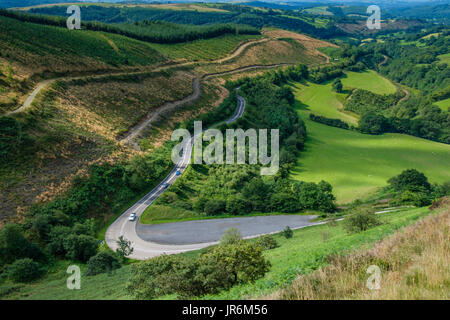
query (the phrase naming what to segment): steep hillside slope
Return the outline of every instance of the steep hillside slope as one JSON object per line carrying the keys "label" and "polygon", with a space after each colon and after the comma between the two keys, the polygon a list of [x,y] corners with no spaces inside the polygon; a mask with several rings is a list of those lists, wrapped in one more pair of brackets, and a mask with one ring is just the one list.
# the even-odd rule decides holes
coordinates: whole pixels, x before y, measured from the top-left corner
{"label": "steep hillside slope", "polygon": [[2,49],[0,53],[0,101],[0,114],[16,109],[25,100],[25,95],[41,78],[51,78],[72,75],[93,74],[122,71],[151,66],[163,63],[168,59],[152,48],[149,44],[117,35],[83,30],[72,31],[64,28],[27,23],[6,17],[0,16],[0,45]]}
{"label": "steep hillside slope", "polygon": [[[347,255],[341,255],[331,258],[328,265],[308,275],[300,275],[292,285],[271,295],[271,299],[295,300],[338,299],[361,299],[365,300],[378,299],[398,300],[433,299],[449,299],[450,256],[449,251],[450,236],[449,232],[450,214],[450,199],[446,198],[440,202],[438,207],[433,214],[383,240],[370,249],[357,252]],[[370,265],[376,265],[381,269],[379,290],[369,290],[361,276],[366,273]]]}
{"label": "steep hillside slope", "polygon": [[137,153],[132,148],[120,144],[116,137],[133,125],[154,108],[167,101],[180,99],[192,92],[192,75],[180,70],[179,72],[164,72],[136,75],[108,76],[83,80],[58,81],[38,94],[30,109],[7,118],[0,119],[12,119],[11,125],[20,129],[10,139],[18,139],[15,146],[11,145],[7,158],[0,166],[0,185],[1,219],[23,212],[23,208],[32,204],[52,199],[68,189],[75,175],[83,175],[88,167],[95,163],[112,162],[129,158]]}

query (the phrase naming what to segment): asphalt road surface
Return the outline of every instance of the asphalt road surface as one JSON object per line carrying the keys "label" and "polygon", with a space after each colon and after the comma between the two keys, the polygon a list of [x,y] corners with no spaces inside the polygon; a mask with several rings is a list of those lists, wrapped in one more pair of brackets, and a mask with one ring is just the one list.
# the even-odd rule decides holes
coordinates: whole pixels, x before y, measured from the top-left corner
{"label": "asphalt road surface", "polygon": [[287,215],[276,215],[272,216],[259,216],[201,220],[149,225],[138,224],[136,229],[139,236],[144,240],[162,244],[177,244],[182,245],[191,244],[212,243],[218,241],[229,228],[237,228],[241,233],[244,238],[251,238],[263,234],[267,234],[282,231],[287,225],[292,229],[296,229],[311,225],[311,220],[317,216]]}

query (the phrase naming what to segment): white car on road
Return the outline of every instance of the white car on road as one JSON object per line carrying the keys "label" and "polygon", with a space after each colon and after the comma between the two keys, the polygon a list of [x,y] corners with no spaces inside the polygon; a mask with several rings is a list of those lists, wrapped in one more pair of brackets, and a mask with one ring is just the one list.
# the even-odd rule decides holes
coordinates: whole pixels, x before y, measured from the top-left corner
{"label": "white car on road", "polygon": [[130,221],[134,221],[136,219],[136,215],[137,214],[134,213],[130,214],[128,221],[129,220]]}

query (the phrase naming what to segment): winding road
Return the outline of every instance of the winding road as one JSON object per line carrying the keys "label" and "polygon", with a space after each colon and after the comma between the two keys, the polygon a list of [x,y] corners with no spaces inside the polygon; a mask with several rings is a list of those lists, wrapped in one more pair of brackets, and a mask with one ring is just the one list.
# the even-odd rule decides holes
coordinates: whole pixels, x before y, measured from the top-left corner
{"label": "winding road", "polygon": [[[139,223],[139,218],[144,212],[163,192],[181,176],[191,161],[192,149],[195,136],[192,137],[187,141],[181,158],[166,178],[162,181],[140,200],[126,211],[110,225],[105,234],[105,240],[108,246],[114,251],[117,247],[117,241],[121,235],[131,242],[134,251],[129,257],[134,259],[143,260],[163,254],[173,254],[200,249],[217,243],[225,231],[232,227],[239,228],[244,238],[252,238],[260,235],[279,232],[289,225],[292,229],[296,229],[317,224],[310,221],[317,216],[286,215],[232,218],[191,221],[151,225],[144,225]],[[237,94],[238,105],[236,111],[230,119],[226,120],[227,124],[233,122],[243,116],[246,103],[244,98]],[[133,221],[129,221],[130,213],[135,213],[137,218]],[[180,175],[175,174],[179,171]]]}
{"label": "winding road", "polygon": [[[98,74],[82,76],[68,77],[62,77],[49,79],[39,82],[33,90],[27,97],[22,105],[17,109],[6,113],[6,115],[10,115],[22,112],[29,108],[37,95],[43,88],[57,80],[76,80],[90,77],[93,78],[97,78],[110,75],[117,75],[115,76],[126,75],[141,74],[147,72],[156,72],[166,70],[171,68],[188,66],[197,64],[199,62],[183,62],[174,64],[164,65],[148,71],[124,72],[122,71],[114,73]],[[270,40],[269,38],[263,38],[263,39],[248,41],[240,44],[227,56],[223,58],[211,61],[204,61],[205,63],[210,64],[218,63],[219,64],[230,60],[238,56],[244,52],[244,50],[251,46]]]}
{"label": "winding road", "polygon": [[[125,212],[108,227],[105,237],[106,244],[114,251],[117,247],[117,240],[121,236],[131,241],[134,251],[130,258],[142,260],[163,254],[174,254],[203,248],[217,243],[225,231],[232,227],[239,228],[244,238],[249,238],[280,231],[288,225],[293,229],[318,224],[309,222],[316,216],[284,215],[235,218],[217,219],[170,223],[157,225],[143,225],[139,223],[139,218],[148,207],[183,173],[189,164],[191,159],[194,136],[186,144],[181,158],[165,179]],[[207,74],[193,80],[193,92],[181,100],[165,103],[151,112],[119,139],[138,148],[136,140],[140,133],[144,130],[161,115],[182,105],[195,102],[201,95],[201,81],[224,75],[237,73],[254,69],[266,69],[289,65],[289,62],[269,65],[249,65],[226,71]],[[40,82],[28,96],[20,108],[8,113],[7,115],[22,112],[29,108],[40,91],[47,86],[57,80],[70,81],[89,77],[94,78],[115,75],[140,74],[159,71],[191,64],[191,63],[176,64],[161,66],[151,70],[131,72],[124,72],[50,79]],[[240,46],[227,57],[214,62],[223,63],[241,54],[249,46],[269,40],[268,39],[246,42]],[[237,108],[233,116],[224,122],[231,123],[243,116],[246,102],[243,97],[237,95]],[[136,220],[130,222],[128,218],[131,213],[136,213]]]}

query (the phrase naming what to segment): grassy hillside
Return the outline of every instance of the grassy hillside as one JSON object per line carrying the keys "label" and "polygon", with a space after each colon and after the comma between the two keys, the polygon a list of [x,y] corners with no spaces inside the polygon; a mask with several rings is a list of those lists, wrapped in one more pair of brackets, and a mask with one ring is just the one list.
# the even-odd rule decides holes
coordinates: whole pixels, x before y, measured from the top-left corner
{"label": "grassy hillside", "polygon": [[25,99],[26,93],[30,92],[39,79],[59,76],[89,74],[122,70],[133,70],[139,67],[164,63],[168,59],[151,47],[149,44],[118,35],[92,31],[78,30],[22,22],[11,18],[0,16],[0,45],[2,49],[0,53],[0,113],[16,109]]}
{"label": "grassy hillside", "polygon": [[242,42],[261,38],[259,35],[225,35],[223,36],[217,37],[210,39],[203,39],[177,44],[151,44],[150,46],[163,54],[169,58],[174,60],[183,59],[190,61],[209,60],[214,60],[226,56],[230,53]]}
{"label": "grassy hillside", "polygon": [[298,33],[272,28],[263,29],[263,35],[269,38],[268,41],[262,42],[246,47],[238,56],[219,64],[216,63],[198,67],[199,72],[212,73],[226,71],[253,65],[268,65],[284,63],[295,64],[316,65],[327,62],[328,58],[325,54],[321,53],[317,48],[328,47],[334,47],[335,45],[325,41],[309,37]]}
{"label": "grassy hillside", "polygon": [[14,117],[22,127],[22,134],[28,139],[21,148],[10,154],[7,161],[0,165],[0,200],[2,204],[0,218],[19,216],[33,203],[49,200],[66,191],[71,184],[74,176],[86,174],[86,168],[94,163],[105,162],[113,162],[130,157],[137,153],[128,147],[120,144],[116,137],[138,121],[151,110],[167,101],[171,101],[182,98],[192,92],[192,75],[182,71],[177,72],[162,72],[140,75],[106,76],[102,78],[64,82],[58,82],[39,94],[31,109]]}
{"label": "grassy hillside", "polygon": [[395,85],[387,79],[381,76],[374,71],[369,70],[362,72],[355,72],[347,71],[345,76],[341,79],[344,89],[357,88],[367,90],[379,94],[390,94],[395,93],[397,89]]}
{"label": "grassy hillside", "polygon": [[450,98],[446,98],[448,99],[441,100],[433,103],[433,104],[438,106],[441,110],[446,111],[448,111],[450,107]]}
{"label": "grassy hillside", "polygon": [[[75,80],[68,83],[65,91],[61,93],[61,105],[75,117],[79,116],[80,109],[89,120],[90,124],[86,124],[90,131],[98,131],[113,139],[126,131],[141,120],[147,114],[165,102],[181,99],[189,95],[192,91],[192,83],[194,75],[184,71],[163,71],[140,75],[108,76],[98,79]],[[80,119],[82,123],[89,121]]]}
{"label": "grassy hillside", "polygon": [[319,7],[315,7],[306,9],[303,11],[310,14],[319,15],[333,15],[333,13],[329,11],[327,6],[321,6]]}
{"label": "grassy hillside", "polygon": [[[450,299],[450,286],[449,282],[450,274],[450,266],[449,245],[450,238],[448,226],[450,222],[450,202],[448,198],[437,212],[425,218],[419,222],[400,231],[376,244],[373,248],[345,256],[341,255],[333,258],[329,266],[324,267],[311,274],[301,276],[290,286],[270,296],[273,299],[306,299],[311,300],[344,299],[386,299],[393,300],[438,299]],[[380,290],[368,290],[360,275],[365,274],[368,267],[375,264],[381,269]]]}
{"label": "grassy hillside", "polygon": [[81,30],[70,30],[63,28],[21,22],[17,20],[4,17],[0,17],[0,46],[2,47],[1,56],[28,69],[32,73],[55,73],[62,74],[78,72],[96,71],[116,68],[126,66],[136,66],[151,65],[166,60],[146,43],[113,34]]}
{"label": "grassy hillside", "polygon": [[441,62],[445,63],[450,64],[450,53],[446,53],[448,54],[439,55],[438,57]]}
{"label": "grassy hillside", "polygon": [[344,110],[343,103],[347,94],[345,93],[337,93],[332,90],[332,81],[325,84],[317,84],[308,82],[304,84],[296,86],[297,94],[301,94],[301,103],[304,104],[305,109],[308,110],[317,115],[335,119],[340,119],[351,124],[356,125],[358,120],[358,115]]}
{"label": "grassy hillside", "polygon": [[[385,185],[389,178],[408,168],[414,168],[425,173],[433,182],[441,183],[450,179],[448,167],[448,160],[450,156],[450,146],[410,136],[398,134],[385,134],[378,136],[362,134],[358,132],[340,129],[311,121],[308,116],[309,112],[318,110],[326,115],[335,114],[337,110],[325,111],[326,107],[317,100],[310,99],[318,91],[329,97],[333,97],[335,93],[325,92],[329,85],[316,86],[309,84],[308,86],[298,85],[295,89],[297,104],[297,111],[306,123],[308,138],[304,150],[300,155],[297,165],[292,172],[292,178],[300,180],[317,182],[321,180],[325,180],[331,183],[339,203],[346,203],[373,191],[377,188]],[[341,114],[339,118],[345,118]],[[328,105],[330,109],[334,107]]]}
{"label": "grassy hillside", "polygon": [[[308,82],[296,85],[297,94],[301,96],[301,103],[303,103],[305,109],[317,115],[335,119],[339,119],[356,126],[359,116],[358,114],[344,110],[344,106],[345,100],[352,89],[362,89],[381,94],[390,94],[395,93],[397,89],[395,85],[387,79],[381,76],[372,70],[361,72],[356,72],[346,71],[344,76],[341,79],[344,89],[342,93],[338,93],[332,90],[332,81],[321,84]],[[335,49],[331,47],[329,49]]]}

